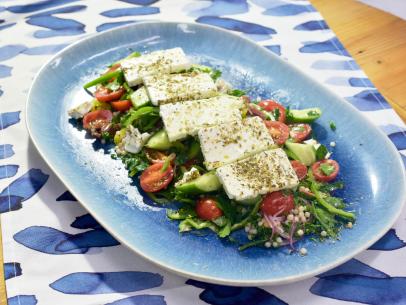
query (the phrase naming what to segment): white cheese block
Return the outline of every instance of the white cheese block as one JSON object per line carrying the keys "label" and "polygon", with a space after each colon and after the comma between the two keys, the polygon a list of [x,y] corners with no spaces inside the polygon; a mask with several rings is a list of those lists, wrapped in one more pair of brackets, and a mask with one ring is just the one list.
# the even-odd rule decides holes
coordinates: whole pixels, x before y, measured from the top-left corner
{"label": "white cheese block", "polygon": [[91,101],[87,101],[73,108],[68,111],[68,115],[75,119],[83,118],[85,114],[87,114],[91,110],[93,106],[93,102]]}
{"label": "white cheese block", "polygon": [[150,137],[151,135],[148,133],[142,133],[136,128],[131,125],[130,124],[127,128],[125,136],[123,139],[122,144],[124,146],[124,150],[131,153],[139,153],[144,145]]}
{"label": "white cheese block", "polygon": [[172,104],[165,104],[160,107],[160,115],[162,118],[168,137],[171,142],[187,137],[189,135],[196,135],[199,129],[206,127],[234,121],[241,120],[241,110],[244,105],[243,100],[240,98],[224,95],[213,97],[213,98],[181,102]]}
{"label": "white cheese block", "polygon": [[143,80],[145,86],[149,97],[153,105],[159,105],[181,101],[202,99],[212,97],[218,95],[217,87],[208,73],[200,73],[192,72],[190,73],[182,73],[174,74],[156,75],[144,77]]}
{"label": "white cheese block", "polygon": [[141,56],[123,60],[121,63],[121,67],[124,73],[125,78],[130,87],[142,84],[142,78],[149,75],[169,73],[174,73],[190,69],[191,64],[184,53],[182,49],[178,47],[178,48],[156,51]]}
{"label": "white cheese block", "polygon": [[215,126],[203,128],[198,131],[199,138],[202,152],[205,159],[205,164],[208,171],[221,166],[244,158],[259,152],[269,149],[274,142],[269,132],[262,119],[258,117],[250,117],[242,121],[235,121],[230,123],[226,123]]}
{"label": "white cheese block", "polygon": [[267,193],[283,189],[293,188],[297,186],[299,182],[298,178],[285,153],[281,148],[264,151],[245,159],[221,167],[216,170],[216,173],[227,194],[230,199],[234,199],[239,201],[256,198],[259,195],[263,195]]}

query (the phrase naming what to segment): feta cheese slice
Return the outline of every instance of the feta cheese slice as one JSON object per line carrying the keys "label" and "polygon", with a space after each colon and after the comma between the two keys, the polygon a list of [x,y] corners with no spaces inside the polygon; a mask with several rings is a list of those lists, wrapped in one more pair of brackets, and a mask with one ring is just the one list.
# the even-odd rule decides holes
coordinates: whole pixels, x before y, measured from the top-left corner
{"label": "feta cheese slice", "polygon": [[169,73],[174,73],[189,69],[192,66],[181,48],[178,47],[171,49],[156,51],[141,56],[123,60],[121,63],[121,67],[124,73],[125,78],[130,87],[142,84],[142,78],[149,75]]}
{"label": "feta cheese slice", "polygon": [[68,115],[75,119],[83,118],[85,114],[86,114],[92,109],[93,105],[92,101],[87,101],[73,108],[68,111]]}
{"label": "feta cheese slice", "polygon": [[122,141],[124,150],[131,153],[139,153],[144,145],[147,141],[151,135],[148,133],[142,133],[136,128],[131,125],[129,125],[126,130],[126,132],[125,136]]}
{"label": "feta cheese slice", "polygon": [[281,148],[264,151],[250,157],[218,168],[216,173],[227,194],[230,199],[234,199],[239,201],[256,198],[258,195],[262,195],[271,192],[283,189],[292,188],[297,186],[299,182],[298,178],[285,153]]}
{"label": "feta cheese slice", "polygon": [[160,115],[162,118],[168,137],[171,142],[187,137],[189,135],[196,135],[199,129],[204,127],[218,125],[218,124],[241,120],[241,114],[240,109],[242,109],[244,105],[244,101],[240,98],[224,95],[213,97],[213,98],[181,102],[172,104],[165,104],[160,107]]}
{"label": "feta cheese slice", "polygon": [[259,152],[269,149],[274,142],[269,132],[262,119],[258,117],[250,117],[242,121],[236,121],[229,123],[225,123],[210,127],[203,128],[198,131],[199,138],[202,152],[205,159],[205,164],[208,171],[221,166],[244,158]]}
{"label": "feta cheese slice", "polygon": [[159,105],[181,101],[202,99],[212,97],[218,95],[217,87],[208,73],[200,73],[192,72],[190,73],[182,73],[174,74],[156,75],[144,77],[143,80],[145,86],[149,97],[153,105]]}

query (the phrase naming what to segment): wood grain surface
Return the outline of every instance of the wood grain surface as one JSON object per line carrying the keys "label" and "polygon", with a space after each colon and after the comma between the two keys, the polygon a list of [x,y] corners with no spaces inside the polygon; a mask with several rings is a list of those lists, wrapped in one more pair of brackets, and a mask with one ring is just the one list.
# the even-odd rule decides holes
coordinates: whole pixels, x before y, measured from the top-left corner
{"label": "wood grain surface", "polygon": [[[354,0],[310,0],[314,6],[318,9],[325,19],[330,27],[337,35],[343,44],[379,90],[389,102],[405,122],[406,120],[406,22],[396,17],[360,3]],[[3,263],[0,267],[0,305],[7,305],[7,299],[4,280]],[[3,258],[2,251],[0,251],[0,261],[3,262]],[[2,247],[1,234],[0,235],[0,248]]]}

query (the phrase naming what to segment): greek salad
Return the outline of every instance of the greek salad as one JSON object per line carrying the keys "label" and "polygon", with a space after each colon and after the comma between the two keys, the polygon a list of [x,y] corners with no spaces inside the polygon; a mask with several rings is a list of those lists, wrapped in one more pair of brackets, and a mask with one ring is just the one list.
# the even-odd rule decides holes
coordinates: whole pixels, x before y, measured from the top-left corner
{"label": "greek salad", "polygon": [[[334,195],[335,191],[344,187],[343,183],[336,180],[340,167],[338,162],[332,159],[333,141],[328,147],[318,142],[312,131],[312,123],[322,115],[322,110],[316,107],[305,109],[292,109],[272,99],[253,99],[221,78],[221,71],[210,67],[192,63],[180,47],[143,54],[135,52],[112,64],[101,75],[83,86],[93,98],[69,110],[69,115],[93,137],[103,142],[114,143],[115,147],[112,158],[121,160],[127,169],[129,176],[139,180],[140,187],[156,204],[179,203],[178,209],[167,209],[167,219],[179,222],[179,233],[207,229],[212,230],[221,238],[226,238],[237,243],[240,251],[255,246],[271,248],[287,246],[303,255],[308,254],[305,248],[296,249],[295,242],[306,236],[320,240],[329,238],[338,239],[340,231],[343,227],[351,228],[355,220],[354,213],[346,210],[347,206],[344,200]],[[246,234],[245,242],[236,242],[232,233],[240,230]],[[333,133],[336,127],[332,121],[330,127]]]}

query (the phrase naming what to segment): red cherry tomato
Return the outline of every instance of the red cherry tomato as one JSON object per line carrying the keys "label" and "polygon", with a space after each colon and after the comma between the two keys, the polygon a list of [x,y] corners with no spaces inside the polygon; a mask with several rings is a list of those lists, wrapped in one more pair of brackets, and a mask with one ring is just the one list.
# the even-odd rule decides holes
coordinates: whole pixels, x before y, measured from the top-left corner
{"label": "red cherry tomato", "polygon": [[311,126],[308,124],[304,124],[300,123],[302,124],[295,124],[289,125],[290,129],[290,137],[293,138],[294,142],[301,142],[307,138],[310,134],[312,130]]}
{"label": "red cherry tomato", "polygon": [[285,143],[289,136],[289,127],[285,124],[278,121],[264,121],[272,137],[276,143],[276,144],[281,145]]}
{"label": "red cherry tomato", "polygon": [[294,207],[294,198],[292,194],[287,195],[280,191],[275,191],[277,192],[268,193],[263,200],[261,206],[261,210],[263,214],[269,215],[273,216],[277,214],[279,215],[289,213]]}
{"label": "red cherry tomato", "polygon": [[174,175],[173,167],[169,164],[168,167],[163,173],[161,170],[164,164],[163,162],[159,162],[151,165],[141,174],[140,179],[140,184],[142,189],[147,192],[156,192],[163,189],[167,187],[172,180]]}
{"label": "red cherry tomato", "polygon": [[[324,182],[328,182],[334,180],[337,176],[339,172],[339,165],[335,160],[327,159],[329,160],[325,160],[319,161],[317,162],[312,165],[312,171],[314,176],[317,181]],[[328,175],[327,175],[322,171],[321,166],[324,165],[332,167],[332,172]]]}
{"label": "red cherry tomato", "polygon": [[105,121],[110,122],[112,119],[112,112],[109,110],[96,110],[86,114],[83,118],[83,126],[86,130],[87,129],[91,128],[90,123],[94,122],[95,121]]}
{"label": "red cherry tomato", "polygon": [[127,100],[120,100],[118,101],[114,101],[110,103],[112,107],[114,110],[123,112],[129,110],[132,106],[132,105],[131,101]]}
{"label": "red cherry tomato", "polygon": [[210,220],[208,221],[214,220],[223,215],[223,213],[221,209],[217,206],[217,203],[215,199],[208,197],[205,197],[201,198],[197,201],[195,209],[198,217],[204,220]]}
{"label": "red cherry tomato", "polygon": [[286,109],[280,104],[272,100],[264,100],[257,104],[265,110],[269,112],[275,113],[276,108],[277,109],[279,110],[279,114],[278,121],[284,123],[286,119]]}
{"label": "red cherry tomato", "polygon": [[111,91],[111,90],[105,87],[101,86],[95,91],[94,95],[97,100],[101,102],[108,102],[112,101],[119,100],[121,97],[125,92],[126,91],[122,88],[119,89],[115,91]]}
{"label": "red cherry tomato", "polygon": [[300,180],[304,179],[307,175],[307,167],[302,163],[296,160],[291,160],[293,161],[290,161],[292,166],[295,171],[298,178]]}

